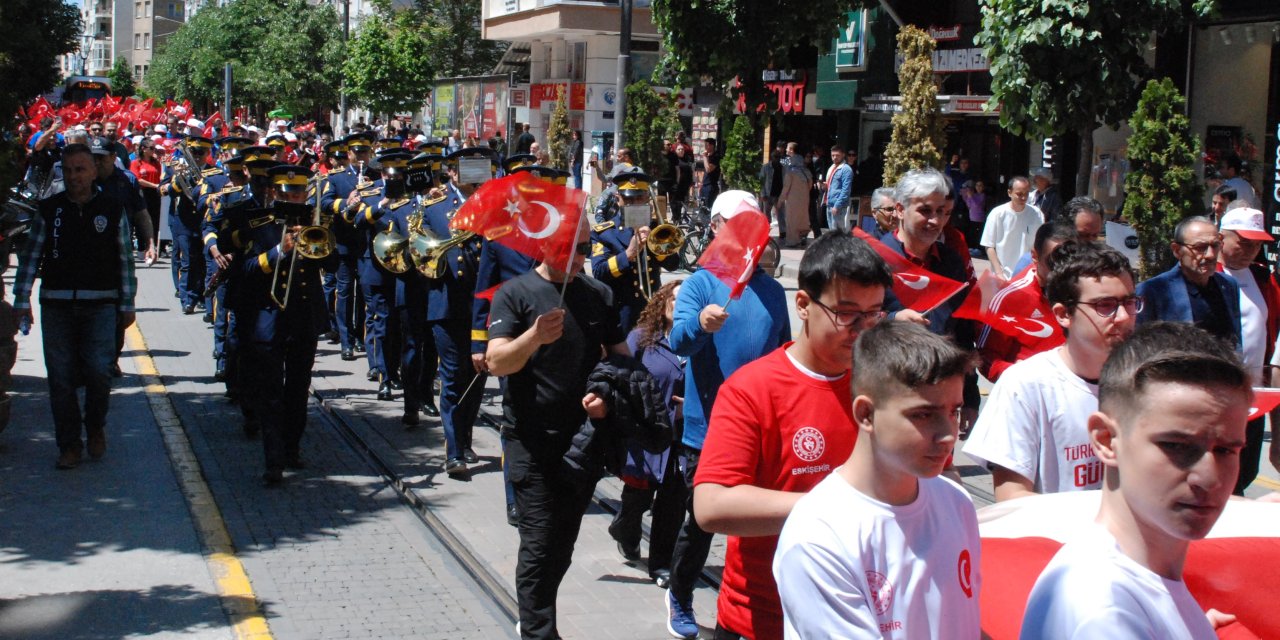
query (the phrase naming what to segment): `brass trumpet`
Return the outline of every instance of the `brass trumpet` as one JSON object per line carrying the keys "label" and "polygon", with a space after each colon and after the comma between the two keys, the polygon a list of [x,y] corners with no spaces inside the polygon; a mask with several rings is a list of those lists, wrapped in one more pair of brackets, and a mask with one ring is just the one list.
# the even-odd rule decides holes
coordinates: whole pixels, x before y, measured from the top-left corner
{"label": "brass trumpet", "polygon": [[684,241],[684,234],[680,229],[668,221],[662,208],[658,206],[657,198],[651,185],[649,202],[653,213],[653,217],[658,223],[650,229],[645,244],[645,248],[639,252],[639,268],[638,279],[641,293],[647,301],[652,297],[654,285],[649,279],[649,254],[662,258],[672,255],[678,252]]}
{"label": "brass trumpet", "polygon": [[425,277],[429,279],[438,279],[444,276],[448,266],[445,256],[450,249],[461,245],[470,240],[476,235],[472,232],[465,232],[457,233],[448,239],[442,239],[428,228],[421,228],[411,231],[409,242],[409,252],[416,269]]}

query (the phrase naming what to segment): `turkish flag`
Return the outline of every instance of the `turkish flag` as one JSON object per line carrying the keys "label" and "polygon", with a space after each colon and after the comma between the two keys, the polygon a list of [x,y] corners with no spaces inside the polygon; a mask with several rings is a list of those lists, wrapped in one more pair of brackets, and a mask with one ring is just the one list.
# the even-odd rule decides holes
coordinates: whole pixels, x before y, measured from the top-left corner
{"label": "turkish flag", "polygon": [[922,313],[927,313],[959,292],[966,284],[933,273],[909,260],[859,228],[855,228],[852,235],[867,242],[888,264],[894,276],[892,291],[904,307]]}
{"label": "turkish flag", "polygon": [[739,212],[728,219],[716,233],[715,237],[699,259],[698,264],[712,273],[731,290],[730,299],[738,299],[752,276],[768,242],[770,227],[768,219],[757,209],[744,202],[740,206]]}
{"label": "turkish flag", "polygon": [[1016,285],[1024,278],[1035,278],[1035,274],[1028,271],[1023,271],[1023,278],[1014,279],[1004,288],[999,287],[998,281],[992,272],[986,271],[978,279],[962,303],[953,313],[954,317],[971,319],[985,324],[1033,350],[1042,351],[1057,347],[1065,342],[1065,336],[1046,302],[1040,296],[1020,295]]}
{"label": "turkish flag", "polygon": [[527,172],[522,172],[485,182],[461,206],[450,225],[453,229],[470,231],[559,269],[566,269],[572,259],[576,259],[574,244],[588,241],[587,233],[579,231],[586,194],[582,191],[544,181]]}
{"label": "turkish flag", "polygon": [[52,109],[52,107],[42,95],[30,106],[28,113],[33,120],[38,120],[48,114]]}
{"label": "turkish flag", "polygon": [[1253,420],[1263,416],[1280,405],[1280,388],[1263,388],[1253,387],[1254,399],[1250,408],[1250,413],[1247,420]]}

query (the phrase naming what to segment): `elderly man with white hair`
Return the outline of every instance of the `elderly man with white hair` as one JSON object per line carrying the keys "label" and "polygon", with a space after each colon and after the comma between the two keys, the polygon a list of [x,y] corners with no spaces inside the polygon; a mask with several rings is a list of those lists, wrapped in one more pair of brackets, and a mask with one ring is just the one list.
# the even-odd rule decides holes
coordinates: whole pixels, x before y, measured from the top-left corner
{"label": "elderly man with white hair", "polygon": [[[729,303],[730,288],[707,269],[699,270],[684,282],[675,303],[670,340],[672,351],[686,359],[683,411],[684,433],[679,447],[680,469],[690,492],[705,437],[710,415],[717,391],[727,378],[742,366],[774,350],[791,339],[787,296],[783,286],[757,266],[740,298]],[[668,631],[676,637],[691,638],[698,634],[692,603],[693,588],[706,561],[713,535],[698,526],[691,507],[674,549],[667,599]],[[730,190],[717,195],[711,209],[711,227],[716,232],[729,220],[737,216],[763,214],[755,197],[745,191]]]}

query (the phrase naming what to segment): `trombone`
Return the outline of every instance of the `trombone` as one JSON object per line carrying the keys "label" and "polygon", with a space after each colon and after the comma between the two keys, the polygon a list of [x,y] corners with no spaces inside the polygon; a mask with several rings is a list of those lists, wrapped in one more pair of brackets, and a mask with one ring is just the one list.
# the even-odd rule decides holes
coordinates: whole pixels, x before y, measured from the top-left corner
{"label": "trombone", "polygon": [[658,206],[654,185],[650,184],[649,189],[649,202],[652,213],[652,218],[659,223],[650,229],[645,245],[639,252],[638,267],[638,281],[641,293],[647,300],[652,298],[654,283],[650,281],[649,272],[649,252],[660,258],[665,258],[678,252],[684,241],[684,234],[679,228],[668,221],[662,207]]}
{"label": "trombone", "polygon": [[[320,194],[327,183],[327,176],[314,176],[312,185],[314,201],[311,223],[300,230],[294,244],[294,255],[291,260],[282,295],[278,293],[280,269],[273,270],[270,292],[273,302],[282,310],[287,308],[298,263],[302,259],[320,260],[329,256],[335,248],[334,236],[328,227],[327,215],[322,211]],[[286,219],[281,238],[281,244],[289,233],[294,221]]]}

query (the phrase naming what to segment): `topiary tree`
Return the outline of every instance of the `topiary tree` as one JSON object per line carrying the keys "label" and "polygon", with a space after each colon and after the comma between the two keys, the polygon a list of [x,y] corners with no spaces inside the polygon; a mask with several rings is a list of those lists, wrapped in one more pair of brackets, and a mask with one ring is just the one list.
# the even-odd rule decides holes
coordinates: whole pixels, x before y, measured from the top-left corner
{"label": "topiary tree", "polygon": [[136,89],[133,76],[129,66],[128,62],[124,56],[118,56],[108,76],[111,83],[111,94],[117,97],[129,97],[135,95]]}
{"label": "topiary tree", "polygon": [[568,170],[570,166],[569,152],[572,144],[572,140],[567,107],[567,96],[563,86],[558,88],[556,103],[549,122],[546,136],[551,167],[562,170]]}
{"label": "topiary tree", "polygon": [[669,98],[656,92],[648,82],[641,80],[626,87],[626,119],[624,123],[626,146],[632,149],[637,166],[652,177],[658,178],[664,175],[667,169],[666,152],[663,142],[667,135],[670,117],[666,115],[674,110]]}
{"label": "topiary tree", "polygon": [[937,89],[933,82],[932,55],[936,47],[935,41],[924,31],[912,25],[907,25],[897,35],[898,50],[903,59],[898,75],[902,111],[893,115],[891,141],[886,150],[884,160],[883,185],[895,185],[901,176],[911,169],[941,166],[945,138],[936,98]]}
{"label": "topiary tree", "polygon": [[1200,153],[1200,141],[1191,133],[1189,120],[1184,110],[1185,100],[1169,78],[1148,82],[1143,90],[1136,110],[1128,121],[1133,132],[1128,141],[1128,158],[1130,169],[1125,181],[1124,215],[1134,227],[1139,243],[1140,262],[1139,269],[1141,279],[1149,278],[1170,268],[1174,260],[1168,246],[1177,222],[1200,211],[1203,195],[1202,187],[1194,168]]}
{"label": "topiary tree", "polygon": [[762,151],[756,139],[756,133],[750,117],[746,115],[741,115],[734,118],[725,143],[725,148],[721,163],[722,174],[728,188],[757,193],[760,188],[759,172],[762,155]]}

